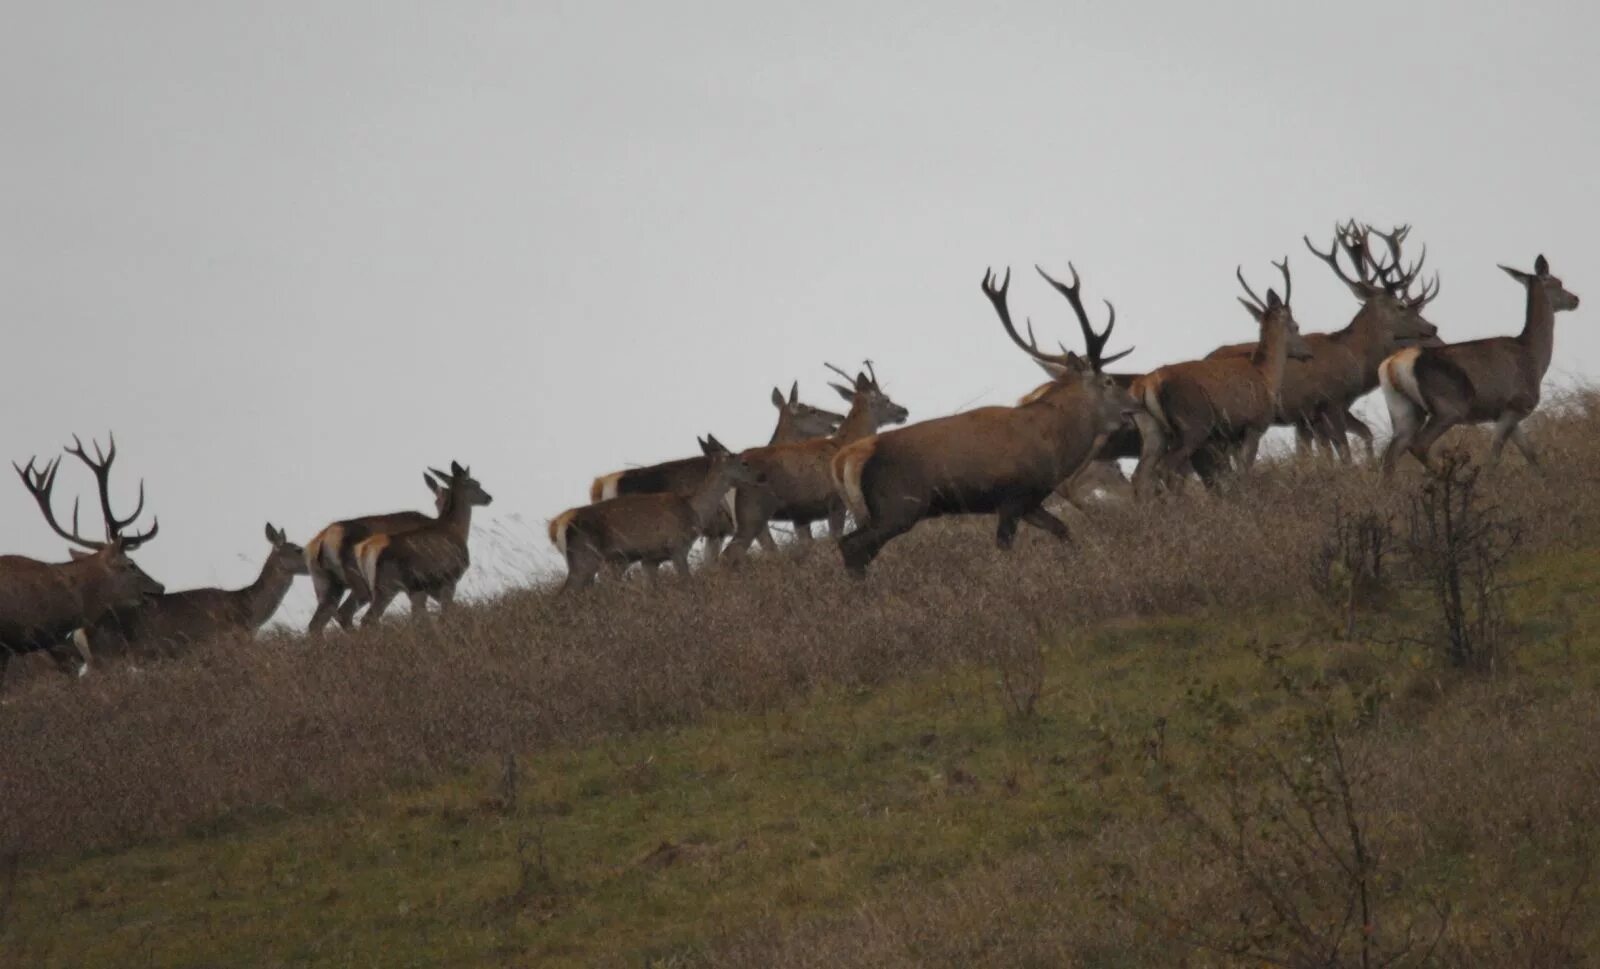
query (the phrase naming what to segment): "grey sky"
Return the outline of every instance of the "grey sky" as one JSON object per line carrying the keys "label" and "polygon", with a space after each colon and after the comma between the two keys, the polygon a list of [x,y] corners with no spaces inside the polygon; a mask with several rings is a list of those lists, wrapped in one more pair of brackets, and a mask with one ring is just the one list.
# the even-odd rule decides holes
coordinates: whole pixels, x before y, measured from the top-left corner
{"label": "grey sky", "polygon": [[[799,378],[806,398],[831,404],[822,363],[875,359],[886,387],[919,418],[1018,396],[1040,377],[1001,335],[977,286],[986,265],[1016,267],[1011,303],[1047,334],[1077,340],[1067,307],[1030,270],[1076,261],[1090,299],[1113,298],[1132,366],[1154,366],[1252,336],[1231,275],[1238,262],[1261,285],[1274,281],[1268,260],[1290,252],[1298,317],[1307,331],[1342,327],[1356,306],[1299,243],[1302,232],[1325,244],[1336,218],[1412,222],[1444,284],[1429,314],[1453,340],[1516,330],[1524,299],[1496,262],[1528,268],[1541,250],[1577,294],[1600,288],[1600,245],[1589,230],[1599,203],[1593,5],[1477,3],[991,4],[397,4],[51,3],[11,8],[0,32],[0,310],[8,330],[4,456],[53,455],[72,433],[118,432],[124,486],[143,474],[164,534],[140,558],[171,587],[248,581],[266,550],[262,522],[280,523],[299,541],[336,516],[427,505],[420,469],[460,458],[498,499],[482,521],[500,530],[497,573],[547,564],[543,520],[582,500],[595,473],[692,452],[697,433],[759,444],[771,428],[770,387]],[[0,550],[62,558],[21,486],[0,486]],[[1558,322],[1557,370],[1586,376],[1600,371],[1600,341],[1580,310]],[[60,506],[89,476],[64,473]]]}

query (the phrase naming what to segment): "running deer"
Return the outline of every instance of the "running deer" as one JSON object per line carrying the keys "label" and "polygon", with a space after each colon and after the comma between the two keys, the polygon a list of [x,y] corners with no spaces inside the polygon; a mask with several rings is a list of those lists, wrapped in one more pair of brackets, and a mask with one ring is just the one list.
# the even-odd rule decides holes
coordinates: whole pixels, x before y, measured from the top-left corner
{"label": "running deer", "polygon": [[670,560],[681,577],[689,574],[688,554],[696,539],[715,526],[729,490],[738,485],[759,485],[763,479],[743,458],[733,455],[710,435],[700,443],[706,455],[706,471],[699,485],[691,493],[667,492],[625,494],[567,510],[549,522],[549,537],[567,562],[568,576],[563,591],[590,586],[603,566],[610,566],[618,574],[634,562],[642,563],[646,577],[653,577],[661,564]]}
{"label": "running deer", "polygon": [[[1241,268],[1235,273],[1249,298],[1238,298],[1260,327],[1259,345],[1251,357],[1211,358],[1163,366],[1135,381],[1131,391],[1142,407],[1135,417],[1142,435],[1142,454],[1135,475],[1135,494],[1147,497],[1155,477],[1181,482],[1181,476],[1201,447],[1240,445],[1244,466],[1252,464],[1261,435],[1270,427],[1277,412],[1277,403],[1287,359],[1309,360],[1312,352],[1300,335],[1290,304],[1292,285],[1287,258],[1275,264],[1284,277],[1284,297],[1270,287],[1263,302],[1245,282]],[[1195,466],[1208,485],[1214,481],[1215,471]]]}
{"label": "running deer", "polygon": [[408,531],[375,534],[355,546],[355,556],[372,599],[370,607],[362,620],[363,627],[377,622],[393,598],[404,591],[409,597],[414,618],[422,618],[429,597],[438,603],[442,612],[452,605],[457,584],[470,564],[468,541],[473,507],[490,505],[492,498],[471,475],[469,469],[453,461],[449,473],[433,470],[432,474],[445,486],[438,520]]}
{"label": "running deer", "polygon": [[740,455],[764,480],[763,484],[738,486],[731,498],[735,535],[723,555],[742,556],[752,541],[759,541],[768,552],[776,549],[767,526],[773,520],[807,523],[823,518],[828,520],[830,538],[839,538],[843,530],[846,507],[831,478],[830,462],[842,447],[875,433],[882,425],[904,423],[909,412],[883,392],[869,360],[866,371],[855,375],[852,387],[830,384],[840,395],[851,402],[850,410],[837,430],[829,436],[808,441],[746,450]]}
{"label": "running deer", "polygon": [[[1386,234],[1351,221],[1335,228],[1335,239],[1327,252],[1319,251],[1306,236],[1302,238],[1307,248],[1325,263],[1362,305],[1349,324],[1341,330],[1303,336],[1313,355],[1307,360],[1290,359],[1285,365],[1275,423],[1295,426],[1298,448],[1306,451],[1314,440],[1329,445],[1346,464],[1351,458],[1346,434],[1353,431],[1366,441],[1370,457],[1373,437],[1366,425],[1349,412],[1354,402],[1377,387],[1379,364],[1399,347],[1435,340],[1438,329],[1422,316],[1422,311],[1439,293],[1437,277],[1414,295],[1410,292],[1426,260],[1426,249],[1415,263],[1402,270],[1401,246],[1411,227],[1401,226]],[[1218,348],[1207,359],[1251,356],[1258,345],[1254,342]],[[1386,266],[1372,256],[1369,246],[1369,233],[1385,240],[1391,260]],[[1341,248],[1354,267],[1354,276],[1345,274],[1339,259]]]}
{"label": "running deer", "polygon": [[[844,446],[832,460],[831,475],[858,525],[839,542],[844,566],[859,579],[884,545],[924,519],[952,514],[997,514],[996,544],[1009,549],[1021,521],[1063,540],[1070,538],[1066,525],[1043,507],[1044,498],[1085,469],[1134,412],[1138,402],[1113,375],[1102,372],[1103,365],[1119,357],[1101,357],[1102,341],[1090,341],[1087,361],[1070,351],[1051,355],[1040,350],[1029,326],[1029,338],[1024,341],[1013,324],[1007,301],[1010,273],[996,285],[992,272],[986,272],[982,286],[1010,340],[1056,376],[1048,388],[1018,405],[984,407],[887,431]],[[1079,279],[1074,269],[1071,298],[1086,333],[1091,333],[1076,294]]]}
{"label": "running deer", "polygon": [[[590,491],[591,504],[629,494],[670,493],[685,497],[694,493],[704,480],[710,464],[709,455],[703,455],[615,472],[595,478]],[[816,438],[833,433],[844,419],[842,415],[803,403],[798,399],[798,384],[796,380],[786,398],[778,388],[772,388],[771,401],[780,414],[768,445],[788,444]],[[704,533],[706,561],[712,560],[720,553],[723,542],[733,533],[731,516],[727,510],[720,509]],[[795,534],[803,540],[811,538],[809,524],[803,528],[797,525]]]}
{"label": "running deer", "polygon": [[116,609],[85,631],[88,649],[97,659],[112,656],[173,656],[186,647],[232,636],[249,637],[270,620],[288,593],[296,576],[307,574],[305,549],[287,540],[285,533],[268,523],[264,531],[271,549],[255,581],[242,589],[199,588],[163,594],[132,609]]}
{"label": "running deer", "polygon": [[104,454],[95,442],[95,458],[91,459],[75,436],[74,447],[65,450],[88,465],[96,478],[106,537],[104,541],[89,540],[78,534],[78,507],[75,501],[71,532],[60,526],[53,513],[51,498],[61,460],[59,456],[38,470],[32,458],[25,467],[12,464],[54,533],[85,551],[72,550],[69,563],[48,563],[17,555],[0,556],[0,684],[11,655],[46,651],[64,672],[87,669],[87,655],[80,669],[65,650],[68,638],[76,629],[94,624],[112,609],[133,607],[164,592],[164,586],[149,576],[128,556],[157,535],[160,523],[154,520],[146,532],[125,535],[122,531],[138,518],[144,506],[144,489],[141,481],[138,504],[131,516],[119,517],[112,512],[109,493],[109,473],[117,452],[113,436]]}
{"label": "running deer", "polygon": [[1488,338],[1434,347],[1405,348],[1385,359],[1380,368],[1380,380],[1395,433],[1383,456],[1384,474],[1391,475],[1400,454],[1408,450],[1427,467],[1433,447],[1443,434],[1456,424],[1495,422],[1489,463],[1497,463],[1507,438],[1513,442],[1532,466],[1538,459],[1520,424],[1540,403],[1542,380],[1552,361],[1555,313],[1577,309],[1580,299],[1550,274],[1548,260],[1539,254],[1532,274],[1501,265],[1501,269],[1524,286],[1527,296],[1524,328],[1518,336]]}
{"label": "running deer", "polygon": [[307,573],[311,576],[317,605],[307,630],[310,635],[320,635],[330,618],[336,617],[341,629],[352,630],[355,613],[370,601],[370,593],[361,575],[354,551],[361,541],[378,534],[392,534],[423,527],[439,521],[443,514],[448,489],[433,477],[446,478],[443,472],[429,470],[424,473],[424,481],[434,495],[436,516],[410,511],[366,516],[338,521],[323,528],[305,546]]}

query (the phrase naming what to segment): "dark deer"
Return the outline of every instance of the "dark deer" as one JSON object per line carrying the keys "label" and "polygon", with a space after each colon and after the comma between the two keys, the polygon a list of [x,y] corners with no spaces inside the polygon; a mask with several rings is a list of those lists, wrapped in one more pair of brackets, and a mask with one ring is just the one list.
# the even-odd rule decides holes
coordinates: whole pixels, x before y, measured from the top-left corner
{"label": "dark deer", "polygon": [[[1202,447],[1239,447],[1245,467],[1253,462],[1260,437],[1273,423],[1287,359],[1309,359],[1312,353],[1301,337],[1289,303],[1292,285],[1286,258],[1276,264],[1285,279],[1284,298],[1269,288],[1265,302],[1255,295],[1242,276],[1242,267],[1236,274],[1248,297],[1239,299],[1260,327],[1259,345],[1251,357],[1212,358],[1163,366],[1135,381],[1132,390],[1142,409],[1135,417],[1141,431],[1143,452],[1135,476],[1135,493],[1147,496],[1155,478],[1179,480]],[[1204,481],[1213,483],[1215,472],[1196,466]]]}
{"label": "dark deer", "polygon": [[[859,578],[886,543],[925,519],[950,514],[997,514],[996,542],[1003,550],[1011,545],[1020,522],[1026,522],[1064,541],[1070,536],[1066,525],[1043,507],[1044,498],[1085,469],[1136,409],[1137,401],[1117,379],[1100,368],[1125,354],[1102,358],[1103,341],[1091,340],[1088,361],[1067,350],[1058,355],[1041,352],[1031,332],[1025,341],[1013,325],[1007,302],[1010,273],[996,286],[992,272],[984,274],[983,288],[1011,341],[1056,376],[1047,389],[1015,407],[985,407],[877,434],[841,448],[830,471],[858,526],[840,540],[845,568]],[[1070,298],[1086,334],[1092,333],[1077,296],[1078,278],[1074,269]]]}
{"label": "dark deer", "polygon": [[32,458],[25,467],[13,465],[54,533],[85,551],[72,551],[69,563],[47,563],[17,555],[0,556],[0,683],[11,655],[46,651],[65,673],[78,667],[64,648],[69,636],[80,627],[93,625],[113,609],[134,607],[164,592],[163,585],[150,577],[131,559],[129,554],[158,535],[159,521],[153,521],[148,531],[128,535],[122,532],[138,518],[144,506],[144,489],[141,481],[138,503],[132,515],[118,518],[111,509],[108,475],[117,452],[113,436],[104,454],[95,443],[96,458],[90,459],[75,436],[73,447],[66,450],[89,466],[96,479],[106,536],[105,542],[86,539],[78,533],[78,507],[75,501],[71,531],[61,528],[53,513],[51,497],[60,463],[59,456],[38,470]]}
{"label": "dark deer", "polygon": [[435,470],[431,473],[446,486],[439,519],[414,530],[369,536],[355,547],[355,554],[373,601],[362,620],[363,627],[377,622],[394,597],[403,592],[409,596],[414,619],[425,615],[427,599],[432,598],[445,611],[453,604],[456,586],[470,564],[468,545],[472,508],[491,504],[492,498],[466,468],[453,461],[449,474]]}
{"label": "dark deer", "polygon": [[431,516],[421,512],[409,511],[366,516],[333,522],[317,533],[304,548],[307,570],[312,579],[317,605],[308,627],[308,634],[319,635],[330,618],[336,617],[340,627],[347,631],[353,628],[355,613],[371,599],[355,556],[355,547],[367,538],[381,534],[392,534],[423,527],[436,522],[442,517],[447,490],[433,475],[442,473],[429,471],[424,474],[425,483],[434,495],[437,515]]}
{"label": "dark deer", "polygon": [[[1414,295],[1410,289],[1419,276],[1427,251],[1408,269],[1401,266],[1401,246],[1411,227],[1401,226],[1386,234],[1351,221],[1335,229],[1335,240],[1326,253],[1318,250],[1307,237],[1302,239],[1309,250],[1326,264],[1362,305],[1349,324],[1341,330],[1303,336],[1313,355],[1307,360],[1290,359],[1285,366],[1275,423],[1294,426],[1300,450],[1307,450],[1314,441],[1327,444],[1347,463],[1351,458],[1346,435],[1352,431],[1366,441],[1369,457],[1372,452],[1372,431],[1349,411],[1354,402],[1377,387],[1380,363],[1399,347],[1435,340],[1438,329],[1421,315],[1423,308],[1439,294],[1437,278]],[[1227,346],[1212,352],[1208,358],[1252,356],[1257,346],[1254,342]],[[1373,257],[1368,245],[1370,233],[1385,239],[1391,258],[1386,266]],[[1341,249],[1353,265],[1354,275],[1347,275],[1339,263]]]}
{"label": "dark deer", "polygon": [[764,484],[738,486],[732,498],[735,535],[723,555],[742,556],[754,540],[770,551],[776,549],[767,526],[773,520],[806,523],[826,518],[830,537],[838,538],[843,530],[846,508],[831,478],[830,462],[842,447],[875,433],[881,425],[904,423],[909,412],[883,392],[869,361],[865,372],[857,373],[851,387],[829,384],[852,405],[839,429],[826,438],[746,450],[740,456],[763,478]]}
{"label": "dark deer", "polygon": [[96,657],[125,656],[151,657],[176,655],[192,645],[233,637],[249,637],[269,621],[289,591],[296,576],[307,574],[305,549],[287,540],[284,532],[267,523],[264,534],[272,547],[255,581],[242,589],[198,588],[160,595],[132,609],[115,609],[86,632],[89,649]]}
{"label": "dark deer", "polygon": [[604,565],[620,573],[634,562],[642,563],[646,577],[653,577],[661,564],[670,560],[681,577],[689,574],[688,554],[695,541],[716,524],[728,492],[737,485],[760,485],[761,477],[750,465],[709,436],[700,443],[706,454],[706,472],[699,486],[688,495],[672,492],[625,494],[565,511],[550,522],[549,537],[567,562],[568,574],[564,590],[588,587]]}
{"label": "dark deer", "polygon": [[1553,357],[1555,313],[1577,309],[1580,299],[1550,274],[1548,260],[1539,254],[1532,274],[1500,265],[1501,269],[1524,286],[1527,296],[1524,328],[1517,336],[1489,338],[1439,346],[1405,348],[1385,359],[1380,368],[1380,380],[1395,433],[1382,458],[1385,475],[1392,474],[1399,455],[1408,450],[1426,467],[1433,447],[1442,435],[1456,424],[1495,422],[1489,462],[1497,464],[1506,441],[1511,439],[1531,465],[1537,465],[1536,453],[1519,425],[1540,403],[1542,381]]}

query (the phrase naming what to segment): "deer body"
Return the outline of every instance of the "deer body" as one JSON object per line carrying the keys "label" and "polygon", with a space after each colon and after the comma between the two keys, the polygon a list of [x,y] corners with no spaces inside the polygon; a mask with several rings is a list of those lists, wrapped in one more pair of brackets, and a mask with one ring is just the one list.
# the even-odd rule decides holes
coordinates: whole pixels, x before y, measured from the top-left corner
{"label": "deer body", "polygon": [[427,525],[404,532],[374,534],[355,546],[355,556],[373,601],[362,621],[363,626],[376,622],[395,596],[403,592],[409,596],[415,619],[426,613],[426,599],[433,598],[444,610],[452,604],[456,586],[470,564],[468,542],[473,507],[490,504],[492,498],[464,467],[452,461],[450,474],[433,473],[446,482],[440,517]]}
{"label": "deer body", "polygon": [[737,483],[756,484],[760,479],[745,462],[718,447],[706,457],[707,469],[698,486],[688,495],[668,492],[623,495],[565,511],[550,522],[549,537],[567,562],[568,576],[564,590],[589,586],[603,565],[621,570],[634,563],[642,563],[648,577],[663,563],[671,560],[680,575],[689,575],[688,554],[696,540],[717,524],[724,511],[724,498]]}
{"label": "deer body", "polygon": [[[395,534],[427,526],[438,521],[439,517],[415,511],[404,511],[348,519],[332,523],[317,533],[305,546],[305,560],[308,573],[312,579],[317,605],[308,627],[308,634],[320,634],[330,618],[336,618],[341,628],[352,630],[355,613],[372,598],[361,573],[355,550],[360,543],[375,535]],[[435,497],[435,507],[442,514],[446,493],[444,487],[426,473],[423,478]]]}
{"label": "deer body", "polygon": [[1547,260],[1540,255],[1533,275],[1501,266],[1527,290],[1524,329],[1515,337],[1496,337],[1434,347],[1414,347],[1401,350],[1386,359],[1380,367],[1380,379],[1395,432],[1384,454],[1384,473],[1391,473],[1401,452],[1408,450],[1426,466],[1434,443],[1457,423],[1496,422],[1490,462],[1497,462],[1507,439],[1512,440],[1531,464],[1538,464],[1536,455],[1519,425],[1540,403],[1542,382],[1553,357],[1555,312],[1577,309],[1580,300],[1550,274]]}
{"label": "deer body", "polygon": [[173,655],[190,645],[218,640],[228,636],[251,636],[272,618],[289,591],[296,576],[307,574],[305,549],[288,541],[282,531],[267,525],[267,536],[273,547],[254,582],[240,589],[200,588],[162,594],[131,609],[116,609],[86,631],[89,647],[96,656],[129,655]]}
{"label": "deer body", "polygon": [[[1043,500],[1087,467],[1136,406],[1135,400],[1112,375],[1097,372],[1100,347],[1091,339],[1091,360],[1086,364],[1075,355],[1045,356],[1015,333],[1006,303],[1009,275],[997,287],[988,273],[983,286],[1008,333],[1030,356],[1059,362],[1058,376],[1045,391],[1032,393],[1021,405],[985,407],[884,432],[843,447],[831,464],[831,475],[857,521],[857,528],[840,540],[841,554],[850,574],[860,577],[885,544],[924,519],[953,514],[998,514],[997,544],[1008,549],[1019,523],[1025,521],[1063,540],[1069,536],[1065,525],[1042,507]],[[1081,315],[1075,271],[1070,297]]]}

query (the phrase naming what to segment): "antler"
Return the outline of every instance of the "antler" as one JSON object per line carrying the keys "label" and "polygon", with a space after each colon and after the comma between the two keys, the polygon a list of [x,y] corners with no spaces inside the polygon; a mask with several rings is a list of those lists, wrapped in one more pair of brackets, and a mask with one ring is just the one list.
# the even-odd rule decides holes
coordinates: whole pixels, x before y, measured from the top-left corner
{"label": "antler", "polygon": [[1013,323],[1007,302],[1007,296],[1010,280],[1010,271],[1008,267],[1004,278],[996,285],[992,269],[986,271],[982,284],[983,291],[993,306],[1006,332],[1015,344],[1034,359],[1052,365],[1077,368],[1080,358],[1069,350],[1060,355],[1045,353],[1039,349],[1031,327],[1031,320],[1028,321],[1028,340],[1023,340]]}
{"label": "antler", "polygon": [[[74,446],[65,448],[66,453],[77,457],[90,468],[95,477],[108,542],[120,539],[125,550],[132,550],[155,536],[159,527],[158,519],[153,519],[152,526],[147,532],[129,536],[122,536],[122,529],[136,521],[142,512],[145,500],[144,481],[140,480],[138,501],[134,512],[126,518],[117,518],[112,509],[109,494],[109,473],[117,452],[113,434],[108,434],[108,450],[103,453],[97,441],[91,440],[95,450],[95,458],[89,458],[77,435],[73,436]],[[76,505],[73,525],[76,529]]]}
{"label": "antler", "polygon": [[[1242,265],[1236,268],[1236,277],[1250,299],[1239,299],[1256,313],[1264,315],[1268,310],[1268,302],[1260,297],[1249,285],[1242,274]],[[1287,254],[1282,261],[1273,261],[1273,265],[1279,269],[1284,279],[1285,291],[1282,299],[1283,305],[1289,305],[1292,291],[1292,282],[1288,267]],[[1275,295],[1269,288],[1269,297]],[[1336,265],[1336,259],[1332,264]]]}
{"label": "antler", "polygon": [[1096,333],[1090,323],[1080,295],[1081,281],[1074,265],[1069,261],[1069,270],[1072,274],[1072,284],[1065,284],[1055,279],[1036,264],[1036,271],[1054,288],[1067,299],[1074,311],[1084,337],[1088,358],[1095,371],[1099,372],[1106,365],[1121,359],[1134,351],[1132,347],[1108,357],[1103,355],[1105,345],[1108,341],[1115,324],[1115,308],[1109,299],[1103,300],[1108,307],[1108,321],[1104,329]]}
{"label": "antler", "polygon": [[78,534],[78,504],[74,503],[72,532],[68,532],[59,525],[53,513],[51,497],[60,461],[58,457],[49,462],[41,469],[35,469],[36,457],[31,457],[25,468],[13,462],[13,466],[29,492],[39,506],[47,523],[57,535],[76,545],[93,550],[103,549],[106,543],[86,539]]}
{"label": "antler", "polygon": [[1392,296],[1404,295],[1419,274],[1425,262],[1427,251],[1424,244],[1419,259],[1405,270],[1401,270],[1402,244],[1412,228],[1408,225],[1401,225],[1387,233],[1368,227],[1369,231],[1383,239],[1390,253],[1390,263],[1386,266],[1380,266],[1373,260],[1378,283]]}
{"label": "antler", "polygon": [[[1308,236],[1301,237],[1308,250],[1329,266],[1343,283],[1355,290],[1369,290],[1373,284],[1364,267],[1372,262],[1367,245],[1366,232],[1353,222],[1335,228],[1335,241],[1327,252],[1320,251],[1311,242]],[[1356,267],[1357,279],[1346,275],[1339,263],[1338,253],[1341,246]]]}

